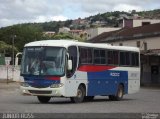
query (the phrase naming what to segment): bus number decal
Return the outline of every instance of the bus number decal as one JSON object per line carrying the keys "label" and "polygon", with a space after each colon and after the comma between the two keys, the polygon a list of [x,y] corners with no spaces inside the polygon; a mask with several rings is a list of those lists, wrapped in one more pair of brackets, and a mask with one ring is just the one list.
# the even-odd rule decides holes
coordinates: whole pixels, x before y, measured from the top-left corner
{"label": "bus number decal", "polygon": [[115,73],[111,72],[110,75],[110,76],[119,77],[120,75],[120,73]]}

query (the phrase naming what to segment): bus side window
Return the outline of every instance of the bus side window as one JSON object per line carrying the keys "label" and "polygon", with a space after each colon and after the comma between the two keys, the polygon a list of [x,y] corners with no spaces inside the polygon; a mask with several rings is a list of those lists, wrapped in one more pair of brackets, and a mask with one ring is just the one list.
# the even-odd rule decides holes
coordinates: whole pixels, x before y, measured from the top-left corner
{"label": "bus side window", "polygon": [[118,65],[119,63],[119,51],[114,50],[112,51],[107,51],[107,54],[108,58],[107,56],[108,62],[106,62],[110,65]]}
{"label": "bus side window", "polygon": [[113,51],[113,64],[115,65],[119,65],[119,51]]}
{"label": "bus side window", "polygon": [[93,61],[92,50],[91,48],[82,48],[81,46],[80,51],[80,55],[79,53],[80,57],[79,58],[80,64],[92,64]]}
{"label": "bus side window", "polygon": [[106,64],[105,56],[106,58],[105,54],[106,56],[105,51],[106,50],[99,49],[95,49],[94,52],[94,64]]}
{"label": "bus side window", "polygon": [[131,62],[132,66],[139,66],[139,54],[137,53],[131,53]]}
{"label": "bus side window", "polygon": [[113,64],[113,52],[111,51],[107,51],[107,54],[108,58],[107,56],[108,62],[107,63],[109,64]]}
{"label": "bus side window", "polygon": [[123,51],[121,52],[120,53],[120,65],[125,66],[139,66],[139,58],[138,53],[132,52],[128,52],[124,51],[126,52]]}

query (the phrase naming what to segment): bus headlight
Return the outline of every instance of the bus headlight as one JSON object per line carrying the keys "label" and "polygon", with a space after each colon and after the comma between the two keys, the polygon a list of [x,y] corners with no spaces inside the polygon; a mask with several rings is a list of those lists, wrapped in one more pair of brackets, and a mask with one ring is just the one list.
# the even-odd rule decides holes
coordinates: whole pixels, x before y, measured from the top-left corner
{"label": "bus headlight", "polygon": [[26,82],[21,82],[20,85],[24,87],[29,87],[30,85]]}
{"label": "bus headlight", "polygon": [[63,86],[63,83],[58,83],[60,84],[53,84],[49,87],[54,88],[58,88]]}

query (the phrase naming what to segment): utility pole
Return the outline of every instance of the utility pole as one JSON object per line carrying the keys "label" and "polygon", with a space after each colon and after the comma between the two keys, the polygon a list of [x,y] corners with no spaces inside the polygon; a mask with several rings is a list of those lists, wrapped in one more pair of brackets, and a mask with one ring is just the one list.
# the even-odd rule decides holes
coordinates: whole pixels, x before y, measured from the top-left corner
{"label": "utility pole", "polygon": [[12,77],[14,80],[14,60],[15,62],[14,57],[14,41],[16,37],[16,35],[13,35],[12,38]]}

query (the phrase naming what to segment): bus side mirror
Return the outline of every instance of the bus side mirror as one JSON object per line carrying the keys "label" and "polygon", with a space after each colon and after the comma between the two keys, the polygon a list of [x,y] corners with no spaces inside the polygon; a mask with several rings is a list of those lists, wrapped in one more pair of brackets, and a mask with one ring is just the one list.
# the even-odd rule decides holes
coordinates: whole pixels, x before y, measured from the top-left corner
{"label": "bus side mirror", "polygon": [[72,70],[72,60],[68,60],[68,70]]}

